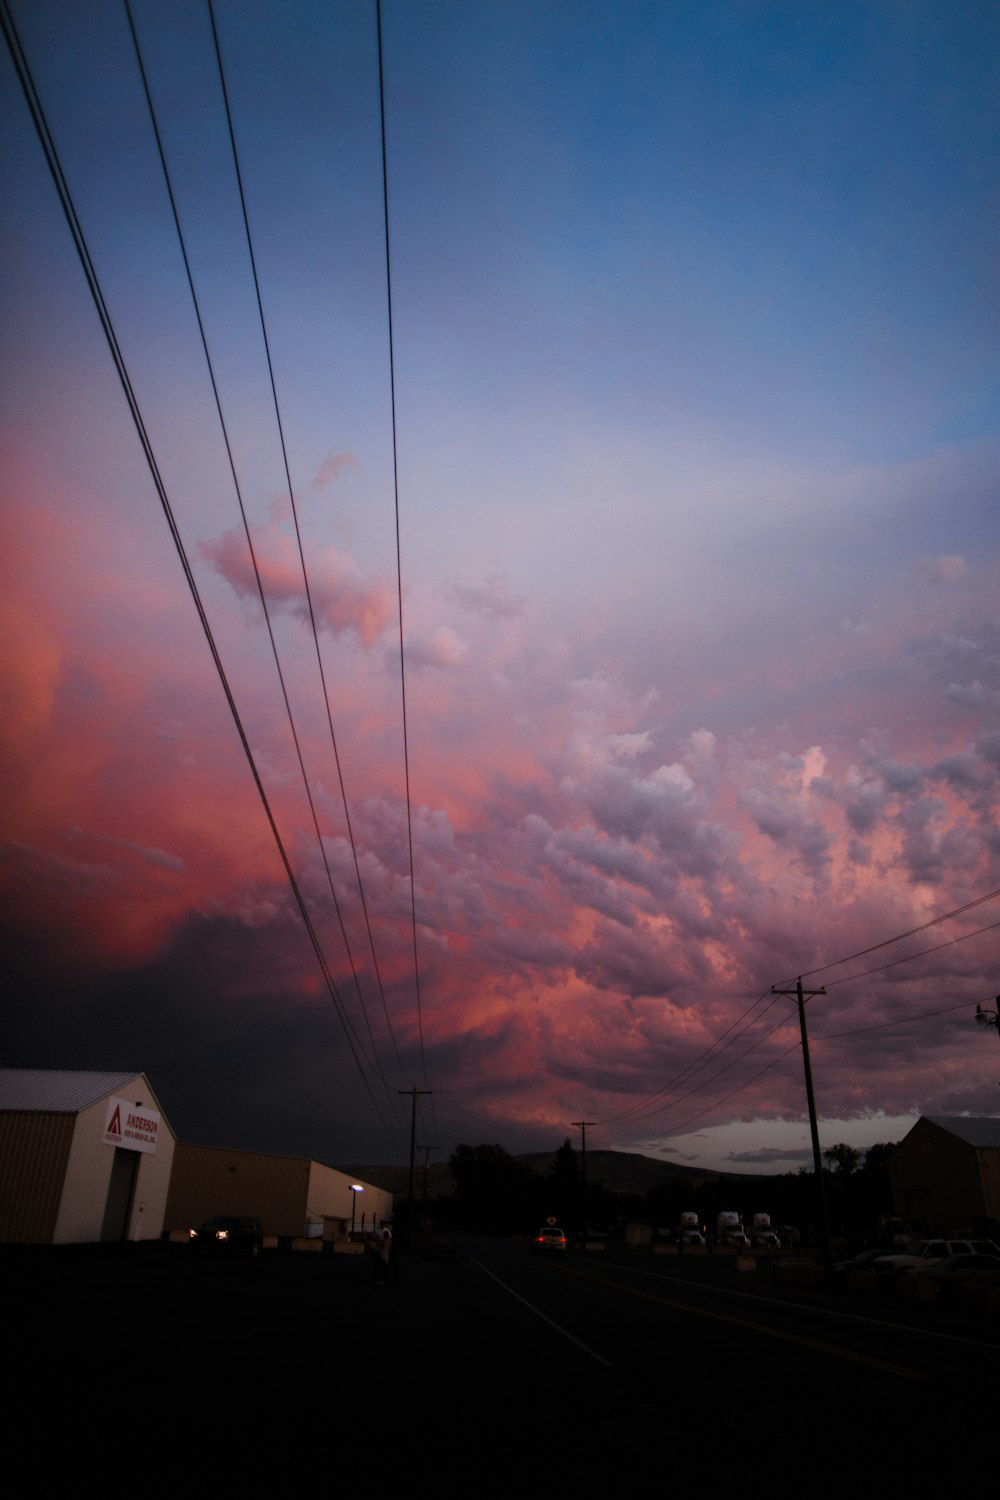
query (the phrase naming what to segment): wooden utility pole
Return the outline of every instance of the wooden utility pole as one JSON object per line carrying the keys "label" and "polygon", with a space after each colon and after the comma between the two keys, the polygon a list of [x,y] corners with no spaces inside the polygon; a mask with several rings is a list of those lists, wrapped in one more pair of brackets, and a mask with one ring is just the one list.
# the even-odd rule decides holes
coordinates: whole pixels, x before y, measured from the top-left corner
{"label": "wooden utility pole", "polygon": [[833,1274],[830,1241],[829,1223],[811,1068],[805,1008],[805,999],[826,994],[825,988],[805,991],[799,976],[794,990],[771,987],[771,994],[797,997],[803,1061],[813,1155],[814,1171],[818,1190],[824,1277],[827,1283],[831,1283]]}
{"label": "wooden utility pole", "polygon": [[588,1126],[592,1126],[597,1122],[580,1121],[570,1122],[573,1126],[581,1129],[582,1137],[582,1191],[583,1243],[584,1249],[586,1249],[588,1234],[587,1201],[587,1176],[586,1153],[586,1131]]}
{"label": "wooden utility pole", "polygon": [[412,1230],[415,1166],[415,1149],[417,1097],[421,1094],[430,1095],[434,1091],[428,1090],[419,1090],[415,1087],[410,1090],[400,1090],[396,1091],[402,1096],[412,1096],[411,1118],[408,1200],[406,1234],[406,1244],[408,1249],[412,1242]]}
{"label": "wooden utility pole", "polygon": [[425,1159],[423,1169],[420,1217],[421,1241],[424,1237],[424,1227],[426,1220],[426,1208],[430,1152],[440,1149],[437,1145],[429,1145],[425,1144],[419,1148],[425,1151]]}

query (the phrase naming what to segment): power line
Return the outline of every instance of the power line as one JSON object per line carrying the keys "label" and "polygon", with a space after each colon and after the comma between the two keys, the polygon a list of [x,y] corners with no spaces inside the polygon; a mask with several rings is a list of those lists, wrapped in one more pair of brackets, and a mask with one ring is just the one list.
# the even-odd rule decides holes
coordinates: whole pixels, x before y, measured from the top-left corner
{"label": "power line", "polygon": [[[719,1057],[766,1014],[771,1005],[766,1006],[755,1019],[751,1021],[726,1042],[725,1038],[747,1017],[752,1013],[769,992],[765,992],[733,1022],[711,1046],[706,1049],[670,1079],[657,1091],[620,1112],[601,1121],[601,1125],[616,1124],[631,1117],[648,1118],[669,1108],[691,1095],[695,1090],[689,1090],[677,1099],[664,1104],[660,1110],[652,1110],[648,1107],[686,1079],[692,1078],[706,1066],[714,1054]],[[828,982],[827,988],[846,983],[903,963],[911,961],[964,941],[1000,926],[998,922],[935,946],[876,967],[863,973]],[[973,909],[998,895],[1000,891],[993,891],[951,912],[943,914],[913,931],[918,932]],[[737,1062],[757,1048],[758,1042],[725,1067],[712,1074],[706,1082],[708,1086]],[[904,933],[895,938],[851,956],[858,957],[911,935],[913,933]],[[781,1027],[778,1026],[761,1038],[761,1043]],[[848,958],[837,962],[849,962]],[[897,1023],[890,1022],[885,1024],[889,1026]],[[821,970],[812,970],[813,975]],[[937,1014],[940,1012],[929,1012],[928,1014]]]}
{"label": "power line", "polygon": [[[278,649],[235,462],[203,319],[150,87],[129,0],[123,0],[151,125],[169,202],[224,444],[282,696],[302,780],[332,899],[372,1049],[368,1061],[391,1099],[380,1061],[342,913],[333,882],[328,858],[319,824],[318,816]],[[360,1049],[362,1043],[354,1033]]]}
{"label": "power line", "polygon": [[267,364],[274,410],[303,580],[311,633],[313,639],[329,733],[358,887],[377,986],[390,1039],[401,1070],[406,1074],[389,1013],[358,856],[334,726],[299,518],[291,474],[252,236],[220,42],[212,0],[206,0],[235,173]]}
{"label": "power line", "polygon": [[[689,1126],[739,1095],[797,1050],[801,1044],[796,1041],[757,1072],[729,1093],[715,1100],[680,1124],[670,1127],[671,1136],[682,1134]],[[950,1006],[862,1028],[842,1032],[821,1034],[812,1036],[813,1043],[861,1035],[879,1030],[890,1029],[966,1009],[975,1002],[965,1001]],[[779,1025],[768,1033],[768,1037],[781,1029]],[[759,1043],[740,1056],[745,1058]],[[995,998],[989,995],[986,999]]]}
{"label": "power line", "polygon": [[855,975],[846,976],[838,980],[828,981],[826,988],[851,982],[930,954],[1000,927],[1000,921],[924,950],[900,958]]}
{"label": "power line", "polygon": [[708,1079],[656,1108],[645,1110],[636,1117],[640,1119],[650,1119],[674,1107],[702,1089],[707,1088],[765,1043],[772,1036],[790,1023],[791,1018],[786,1015],[743,1052],[713,1073]]}
{"label": "power line", "polygon": [[384,223],[392,447],[393,483],[395,514],[400,671],[405,792],[407,823],[415,994],[419,1041],[424,1082],[428,1082],[424,1044],[419,959],[418,953],[411,795],[408,743],[400,519],[392,287],[384,83],[382,14],[380,0],[376,0],[377,42]]}
{"label": "power line", "polygon": [[[826,971],[843,963],[849,962],[933,927],[976,908],[981,905],[1000,896],[999,887],[951,911],[944,913],[913,928],[847,956],[803,972],[799,977],[806,978]],[[784,982],[794,983],[794,979]]]}
{"label": "power line", "polygon": [[[725,1038],[771,993],[767,989],[738,1017],[726,1029],[720,1037],[651,1095],[634,1104],[618,1114],[601,1120],[600,1125],[614,1124],[644,1110],[671,1089],[701,1070],[716,1052],[720,1055],[756,1022],[751,1022],[726,1043]],[[761,1016],[775,1004],[776,1000],[772,998],[762,1011]]]}
{"label": "power line", "polygon": [[390,1138],[393,1134],[380,1109],[356,1049],[344,1008],[293,870],[246,733],[196,581],[146,427],[61,161],[8,1],[0,0],[0,26],[37,136],[77,253],[148,469],[162,509],[245,756],[299,912],[345,1034],[347,1044],[378,1117]]}
{"label": "power line", "polygon": [[841,1032],[820,1034],[814,1037],[813,1041],[822,1041],[862,1035],[872,1032],[910,1024],[916,1021],[953,1013],[957,1011],[966,1009],[975,1002],[963,1001],[943,1008],[922,1012],[861,1028]]}

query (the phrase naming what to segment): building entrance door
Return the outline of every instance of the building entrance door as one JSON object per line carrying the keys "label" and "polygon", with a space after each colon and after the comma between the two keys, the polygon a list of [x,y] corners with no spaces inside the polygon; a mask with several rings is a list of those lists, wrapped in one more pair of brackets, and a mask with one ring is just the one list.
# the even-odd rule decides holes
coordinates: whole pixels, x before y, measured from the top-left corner
{"label": "building entrance door", "polygon": [[120,1242],[126,1238],[130,1209],[140,1153],[116,1147],[109,1185],[101,1236],[101,1242]]}

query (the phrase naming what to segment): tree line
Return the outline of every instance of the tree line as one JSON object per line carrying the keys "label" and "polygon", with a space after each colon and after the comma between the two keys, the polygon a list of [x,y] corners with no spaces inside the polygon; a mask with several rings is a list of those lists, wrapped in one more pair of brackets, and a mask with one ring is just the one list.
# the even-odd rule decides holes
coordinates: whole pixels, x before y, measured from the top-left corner
{"label": "tree line", "polygon": [[[795,1226],[808,1244],[818,1215],[812,1168],[763,1178],[737,1175],[682,1181],[667,1177],[644,1192],[616,1190],[593,1180],[584,1185],[580,1155],[567,1138],[554,1154],[547,1171],[538,1172],[497,1144],[458,1145],[448,1163],[455,1185],[455,1194],[434,1200],[429,1212],[438,1226],[498,1235],[530,1234],[551,1220],[573,1237],[588,1231],[616,1238],[633,1219],[660,1233],[676,1229],[684,1212],[694,1212],[708,1229],[722,1209],[737,1209],[748,1222],[756,1212],[768,1212],[775,1227]],[[886,1234],[893,1210],[889,1166],[895,1143],[878,1143],[863,1153],[841,1142],[825,1151],[824,1177],[832,1232],[850,1243],[875,1243]]]}

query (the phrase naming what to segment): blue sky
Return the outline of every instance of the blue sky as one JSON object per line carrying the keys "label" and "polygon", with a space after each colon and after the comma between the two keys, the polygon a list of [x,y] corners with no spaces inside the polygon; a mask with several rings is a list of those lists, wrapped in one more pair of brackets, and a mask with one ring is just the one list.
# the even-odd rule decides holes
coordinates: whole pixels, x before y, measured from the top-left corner
{"label": "blue sky", "polygon": [[[402,563],[422,1017],[416,1016],[403,775],[384,232],[374,4],[218,3],[216,10],[298,514],[313,582],[345,783],[388,993],[377,999],[321,698],[205,6],[136,1],[134,11],[241,487],[358,973],[352,975],[308,817],[123,8],[20,2],[13,8],[240,709],[352,1018],[366,1037],[390,1127],[376,1121],[294,914],[11,67],[3,61],[2,110],[4,510],[9,549],[3,765],[10,798],[3,864],[25,994],[16,1058],[40,1066],[105,1065],[113,1041],[147,1072],[189,1139],[223,1129],[204,1102],[210,1081],[227,1076],[235,1141],[343,1158],[398,1155],[397,1087],[430,1076],[442,1135],[539,1149],[583,1112],[625,1145],[687,1122],[691,1100],[622,1132],[610,1122],[660,1088],[774,982],[902,932],[999,886],[1000,632],[997,621],[997,71],[1000,18],[988,4],[392,4],[382,7]],[[818,1083],[821,1109],[838,1122],[992,1110],[996,1070],[968,1009],[996,992],[994,935],[838,988],[826,1028],[859,1033],[831,1051]],[[758,1054],[702,1094],[703,1124],[747,1131],[742,1157],[803,1117],[794,1064],[751,1078]],[[154,990],[172,1019],[150,1024],[129,998]],[[932,937],[986,925],[981,911]]]}

